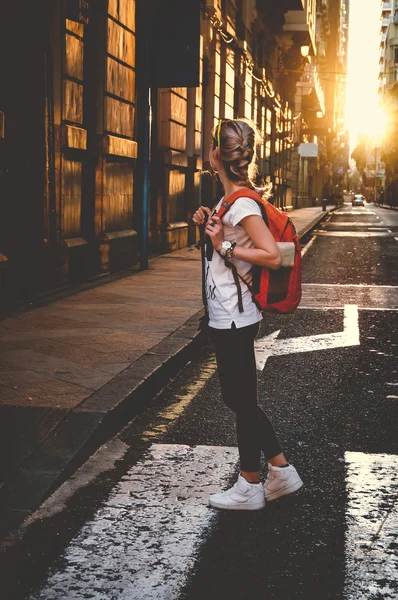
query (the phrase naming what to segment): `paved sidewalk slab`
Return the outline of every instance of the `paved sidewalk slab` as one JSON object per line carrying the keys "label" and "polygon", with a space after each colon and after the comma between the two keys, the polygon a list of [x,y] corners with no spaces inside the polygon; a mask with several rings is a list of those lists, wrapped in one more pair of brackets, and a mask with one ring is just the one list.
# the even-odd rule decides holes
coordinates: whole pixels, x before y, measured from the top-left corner
{"label": "paved sidewalk slab", "polygon": [[[200,338],[198,322],[202,314],[200,253],[194,246],[150,260],[149,269],[65,297],[0,321],[0,438],[2,442],[0,465],[0,538],[13,530],[99,446],[131,418],[148,397],[153,397],[181,367],[188,359]],[[326,214],[317,206],[289,212],[301,237],[308,233]]]}
{"label": "paved sidewalk slab", "polygon": [[332,211],[338,208],[334,205],[328,205],[326,211],[322,211],[321,207],[310,207],[299,209],[295,209],[288,212],[289,217],[293,220],[295,226],[300,238],[303,238],[307,233],[313,229],[316,225],[327,213]]}

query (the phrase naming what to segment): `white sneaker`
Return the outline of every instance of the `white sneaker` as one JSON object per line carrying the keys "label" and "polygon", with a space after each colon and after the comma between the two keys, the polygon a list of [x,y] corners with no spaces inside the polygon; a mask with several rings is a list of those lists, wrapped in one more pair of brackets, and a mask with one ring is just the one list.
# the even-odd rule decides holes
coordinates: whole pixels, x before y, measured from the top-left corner
{"label": "white sneaker", "polygon": [[265,497],[266,501],[271,501],[299,490],[303,486],[303,482],[295,469],[291,464],[287,467],[281,467],[273,466],[268,462],[268,475],[264,487]]}
{"label": "white sneaker", "polygon": [[263,508],[265,504],[263,485],[260,483],[249,483],[240,473],[237,481],[233,487],[225,491],[210,495],[209,500],[209,505],[216,508],[235,510],[257,510]]}

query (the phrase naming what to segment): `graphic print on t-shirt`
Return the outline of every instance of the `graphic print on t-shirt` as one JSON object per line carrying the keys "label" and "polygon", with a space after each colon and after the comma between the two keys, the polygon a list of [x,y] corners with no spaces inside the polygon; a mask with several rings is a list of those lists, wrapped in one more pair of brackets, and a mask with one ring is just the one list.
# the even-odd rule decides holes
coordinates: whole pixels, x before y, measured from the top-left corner
{"label": "graphic print on t-shirt", "polygon": [[210,269],[209,265],[207,265],[205,276],[205,287],[207,300],[212,299],[210,300],[214,300],[216,296],[215,295],[216,285],[213,279]]}

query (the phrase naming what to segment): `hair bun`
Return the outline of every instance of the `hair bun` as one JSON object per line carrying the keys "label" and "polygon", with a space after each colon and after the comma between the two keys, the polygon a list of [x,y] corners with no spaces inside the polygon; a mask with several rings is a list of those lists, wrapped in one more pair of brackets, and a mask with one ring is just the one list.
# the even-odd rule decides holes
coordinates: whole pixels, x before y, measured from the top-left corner
{"label": "hair bun", "polygon": [[246,184],[250,181],[249,170],[253,171],[256,167],[252,164],[255,157],[255,147],[256,133],[255,128],[244,119],[224,120],[219,127],[220,138],[221,142],[219,148],[221,160],[222,160],[228,176],[233,180]]}

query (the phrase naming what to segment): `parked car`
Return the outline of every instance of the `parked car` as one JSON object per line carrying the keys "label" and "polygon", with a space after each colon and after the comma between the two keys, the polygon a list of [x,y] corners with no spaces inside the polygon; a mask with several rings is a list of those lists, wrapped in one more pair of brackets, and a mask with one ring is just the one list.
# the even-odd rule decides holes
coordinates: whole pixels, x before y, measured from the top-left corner
{"label": "parked car", "polygon": [[361,206],[365,207],[366,201],[365,196],[362,194],[355,194],[353,198],[352,199],[352,205],[353,207],[357,206]]}

